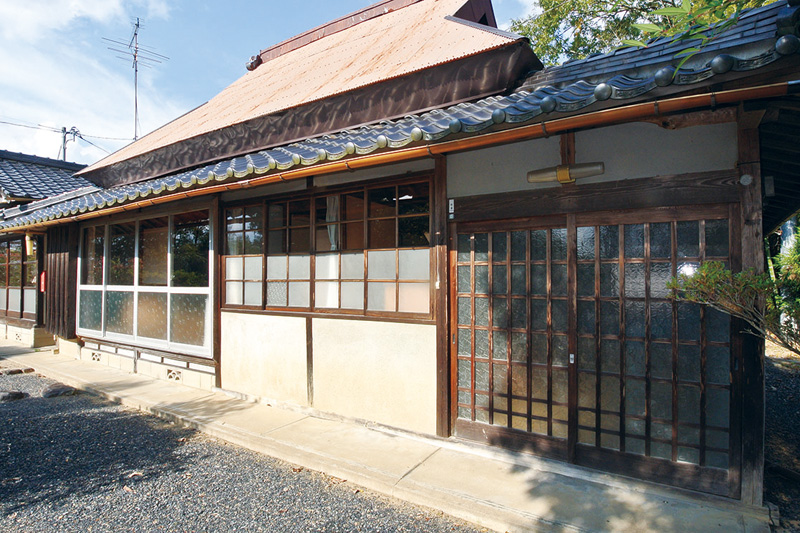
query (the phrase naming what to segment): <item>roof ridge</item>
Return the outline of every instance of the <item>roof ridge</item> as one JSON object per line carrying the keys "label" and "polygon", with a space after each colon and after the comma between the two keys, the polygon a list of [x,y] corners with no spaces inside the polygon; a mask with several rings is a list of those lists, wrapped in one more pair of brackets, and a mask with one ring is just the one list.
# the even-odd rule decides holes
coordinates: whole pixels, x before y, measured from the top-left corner
{"label": "roof ridge", "polygon": [[78,163],[65,161],[39,156],[26,154],[18,152],[13,152],[5,150],[0,150],[0,159],[4,159],[28,163],[43,165],[76,171],[84,168],[87,165]]}
{"label": "roof ridge", "polygon": [[326,37],[367,21],[414,4],[425,0],[382,0],[366,7],[306,31],[260,51],[257,55],[252,58],[248,66],[252,64],[254,69],[261,64],[276,58]]}

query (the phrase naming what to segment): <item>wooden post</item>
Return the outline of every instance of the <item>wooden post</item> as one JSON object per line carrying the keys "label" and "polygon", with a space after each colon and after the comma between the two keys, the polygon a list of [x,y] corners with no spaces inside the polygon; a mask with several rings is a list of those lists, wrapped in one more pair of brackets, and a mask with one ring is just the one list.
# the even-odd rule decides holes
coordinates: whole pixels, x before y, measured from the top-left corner
{"label": "wooden post", "polygon": [[435,159],[435,173],[433,183],[433,237],[432,242],[435,265],[434,315],[436,320],[437,334],[436,386],[437,394],[436,410],[437,436],[450,437],[450,345],[449,340],[450,332],[448,312],[449,274],[448,256],[447,181],[446,158],[438,155]]}
{"label": "wooden post", "polygon": [[[742,343],[741,424],[742,432],[741,499],[743,503],[756,506],[763,505],[765,392],[764,377],[764,340],[749,334],[743,334]],[[758,124],[763,113],[754,115],[743,112],[740,106],[738,139],[740,186],[740,216],[742,247],[742,270],[752,269],[759,273],[764,271],[764,253],[762,215],[762,194]]]}
{"label": "wooden post", "polygon": [[222,252],[221,248],[223,241],[222,236],[224,229],[224,217],[221,212],[219,195],[215,195],[209,207],[209,221],[212,231],[212,252],[213,276],[210,280],[211,284],[212,339],[212,355],[215,362],[215,386],[220,389],[223,385],[221,375],[221,286],[222,282],[220,274],[221,270]]}

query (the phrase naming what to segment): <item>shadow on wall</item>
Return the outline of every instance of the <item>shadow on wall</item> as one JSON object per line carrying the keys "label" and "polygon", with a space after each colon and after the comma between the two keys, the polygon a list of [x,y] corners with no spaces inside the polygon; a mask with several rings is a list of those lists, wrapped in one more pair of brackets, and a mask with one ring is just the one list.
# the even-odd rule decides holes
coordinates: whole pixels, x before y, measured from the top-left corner
{"label": "shadow on wall", "polygon": [[24,507],[39,503],[57,504],[66,498],[118,489],[139,479],[157,477],[167,472],[180,472],[191,458],[184,455],[179,457],[176,453],[184,440],[192,435],[192,430],[170,426],[153,418],[145,418],[133,411],[123,410],[88,396],[48,398],[34,397],[0,406],[0,480],[0,513],[7,516]]}

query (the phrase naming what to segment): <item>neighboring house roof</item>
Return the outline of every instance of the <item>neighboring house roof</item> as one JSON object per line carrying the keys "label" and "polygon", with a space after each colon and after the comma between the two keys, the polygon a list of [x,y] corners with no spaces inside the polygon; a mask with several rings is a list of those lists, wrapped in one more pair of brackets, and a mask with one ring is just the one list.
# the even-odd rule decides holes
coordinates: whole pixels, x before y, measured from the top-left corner
{"label": "neighboring house roof", "polygon": [[[263,52],[253,64],[263,62],[206,103],[92,165],[81,173],[100,185],[128,183],[201,163],[212,157],[217,159],[300,139],[397,115],[403,115],[454,102],[465,96],[474,97],[506,90],[527,72],[522,71],[508,79],[514,65],[521,65],[518,55],[524,50],[527,61],[526,70],[541,66],[521,36],[452,17],[467,5],[481,0],[393,0],[381,2],[349,17],[349,24],[332,23]],[[412,87],[396,90],[394,94],[366,97],[360,90],[509,46],[520,45],[511,63],[498,64],[492,76],[478,76],[468,71],[434,74]],[[352,99],[320,111],[300,112],[297,108],[352,93]],[[446,84],[469,83],[471,94],[460,94]],[[124,164],[147,155],[143,165]],[[408,103],[392,107],[393,99]],[[482,85],[476,93],[474,84],[479,81]]]}
{"label": "neighboring house roof", "polygon": [[45,198],[90,185],[84,178],[73,176],[74,173],[84,168],[84,165],[30,155],[0,150],[0,195],[4,201],[26,201]]}
{"label": "neighboring house roof", "polygon": [[[656,43],[652,48],[661,50],[661,63],[656,63],[639,79],[630,72],[612,72],[609,77],[597,76],[592,83],[582,80],[568,82],[558,87],[546,85],[532,90],[529,85],[506,96],[495,96],[427,112],[331,135],[318,136],[272,149],[259,151],[164,177],[94,192],[31,212],[0,224],[0,229],[35,224],[122,204],[140,199],[165,195],[172,191],[194,189],[215,183],[231,183],[264,176],[276,176],[291,169],[373,153],[379,150],[391,151],[416,145],[423,146],[505,129],[512,129],[644,100],[649,101],[677,92],[696,91],[704,86],[780,68],[784,66],[794,73],[800,61],[800,40],[794,33],[777,39],[776,28],[784,5],[775,4],[745,15],[741,24],[771,25],[772,30],[764,32],[762,40],[740,46],[738,40],[731,41],[728,48],[716,49],[694,61],[695,68],[682,70],[673,78],[674,51],[669,42]],[[651,49],[640,52],[654,57]],[[800,90],[800,85],[792,84],[793,90]]]}

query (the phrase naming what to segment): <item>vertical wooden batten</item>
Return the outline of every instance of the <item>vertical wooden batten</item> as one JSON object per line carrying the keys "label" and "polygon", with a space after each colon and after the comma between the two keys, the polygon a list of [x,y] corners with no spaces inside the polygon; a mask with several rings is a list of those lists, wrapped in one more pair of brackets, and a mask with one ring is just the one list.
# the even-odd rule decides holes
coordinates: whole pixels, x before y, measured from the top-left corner
{"label": "vertical wooden batten", "polygon": [[42,265],[47,274],[44,301],[44,325],[47,332],[65,339],[76,338],[77,291],[77,272],[79,232],[78,225],[74,223],[48,229],[47,240],[46,258]]}
{"label": "vertical wooden batten", "polygon": [[432,243],[435,260],[435,295],[433,303],[437,329],[436,356],[436,418],[437,436],[448,437],[451,431],[450,422],[450,333],[448,312],[449,276],[448,252],[447,189],[447,175],[446,158],[440,155],[435,157],[435,173],[433,183],[433,238]]}
{"label": "vertical wooden batten", "polygon": [[215,364],[215,386],[222,389],[221,366],[221,288],[223,281],[221,274],[223,272],[221,263],[223,255],[221,251],[224,220],[220,207],[220,200],[219,195],[215,195],[210,206],[210,222],[212,230],[212,263],[214,267],[211,290],[212,320],[212,354]]}
{"label": "vertical wooden batten", "polygon": [[[753,335],[743,334],[742,339],[741,427],[742,431],[741,499],[744,504],[761,506],[763,502],[765,394],[764,377],[764,340]],[[754,114],[744,113],[740,106],[738,140],[740,186],[740,214],[742,270],[751,269],[758,273],[764,272],[764,259],[762,216],[762,190],[758,125],[763,112]]]}

